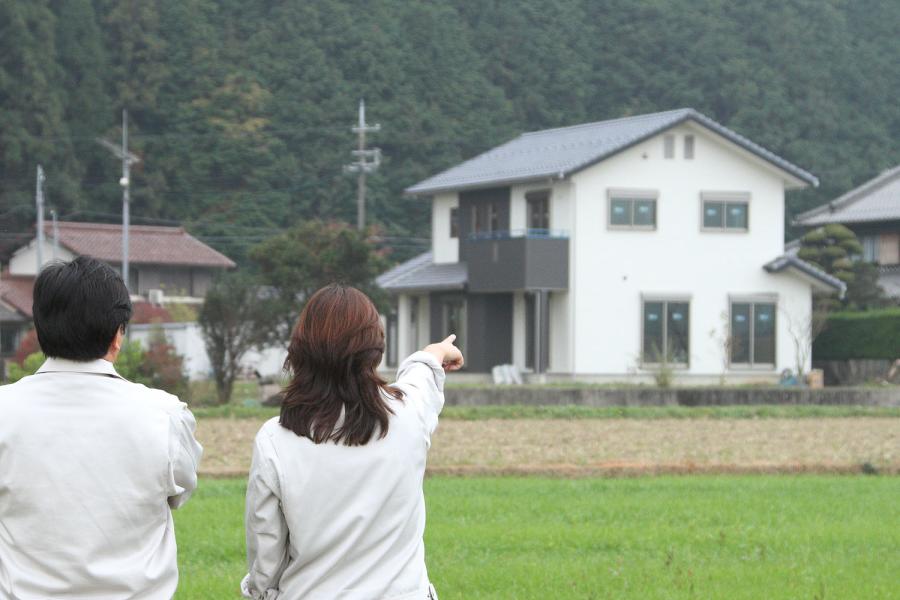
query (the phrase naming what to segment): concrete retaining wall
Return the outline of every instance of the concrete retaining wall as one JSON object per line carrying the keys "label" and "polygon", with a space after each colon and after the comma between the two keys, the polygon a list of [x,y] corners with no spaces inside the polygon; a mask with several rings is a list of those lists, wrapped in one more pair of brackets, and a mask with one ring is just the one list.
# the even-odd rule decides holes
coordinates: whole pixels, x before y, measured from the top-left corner
{"label": "concrete retaining wall", "polygon": [[778,388],[766,389],[694,388],[677,389],[631,388],[613,389],[582,387],[539,387],[535,386],[497,387],[450,387],[445,390],[446,405],[557,405],[610,406],[695,406],[789,404],[834,405],[900,406],[900,388],[876,388],[782,389]]}

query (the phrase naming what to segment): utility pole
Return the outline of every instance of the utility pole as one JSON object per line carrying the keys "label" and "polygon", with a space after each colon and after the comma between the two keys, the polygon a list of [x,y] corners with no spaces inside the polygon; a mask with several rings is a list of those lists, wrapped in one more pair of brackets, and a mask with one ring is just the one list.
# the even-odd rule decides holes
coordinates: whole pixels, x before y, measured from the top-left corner
{"label": "utility pole", "polygon": [[356,160],[343,168],[346,173],[356,173],[358,178],[357,195],[357,228],[362,231],[365,227],[366,214],[366,175],[374,171],[380,166],[381,158],[381,152],[379,148],[366,149],[366,133],[380,131],[380,124],[368,125],[365,120],[365,105],[364,100],[360,99],[357,126],[353,127],[352,131],[358,134],[358,147],[352,153]]}
{"label": "utility pole", "polygon": [[44,223],[44,186],[45,176],[42,166],[38,164],[37,169],[36,196],[37,220],[37,244],[36,251],[37,269],[36,271],[39,275],[43,265],[43,248],[45,240]]}
{"label": "utility pole", "polygon": [[58,227],[57,212],[55,209],[51,209],[52,225],[53,239],[52,252],[52,256],[53,260],[57,260],[59,253],[59,236]]}
{"label": "utility pole", "polygon": [[128,122],[127,109],[122,110],[122,144],[120,146],[99,137],[96,141],[105,147],[122,160],[122,176],[119,182],[123,189],[122,228],[122,277],[127,288],[129,284],[129,249],[130,199],[130,168],[131,164],[139,162],[140,158],[128,151]]}

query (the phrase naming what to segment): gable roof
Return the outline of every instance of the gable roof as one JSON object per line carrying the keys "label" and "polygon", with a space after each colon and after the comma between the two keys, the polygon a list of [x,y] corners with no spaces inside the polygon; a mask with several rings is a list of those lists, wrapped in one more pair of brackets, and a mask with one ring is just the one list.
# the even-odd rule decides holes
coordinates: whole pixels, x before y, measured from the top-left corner
{"label": "gable roof", "polygon": [[432,251],[428,251],[394,267],[376,278],[376,283],[385,290],[396,292],[416,290],[444,290],[463,289],[467,282],[467,266],[465,262],[434,264]]}
{"label": "gable roof", "polygon": [[566,177],[664,131],[689,120],[700,124],[794,177],[813,186],[818,186],[818,179],[813,175],[691,108],[681,109],[527,133],[411,186],[406,192],[413,195],[425,195],[439,192],[502,185],[541,179]]}
{"label": "gable roof", "polygon": [[[135,264],[153,264],[206,267],[231,268],[236,266],[232,260],[188,234],[182,227],[129,226],[129,262]],[[117,224],[80,223],[75,222],[58,222],[59,244],[76,254],[88,256],[111,263],[120,263],[122,259],[122,226]],[[51,224],[47,224],[48,240],[52,235]]]}
{"label": "gable roof", "polygon": [[798,215],[795,219],[795,224],[813,226],[831,223],[855,223],[900,220],[900,164],[826,204]]}

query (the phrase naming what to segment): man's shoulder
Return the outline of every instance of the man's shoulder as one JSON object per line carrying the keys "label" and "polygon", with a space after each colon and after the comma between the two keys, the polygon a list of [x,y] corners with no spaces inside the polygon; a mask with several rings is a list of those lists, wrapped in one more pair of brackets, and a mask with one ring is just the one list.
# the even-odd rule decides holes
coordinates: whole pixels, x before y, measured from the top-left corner
{"label": "man's shoulder", "polygon": [[140,383],[132,382],[123,378],[117,380],[130,399],[143,403],[151,407],[160,409],[169,412],[176,412],[181,410],[186,407],[185,403],[181,401],[178,397],[162,389],[152,388]]}

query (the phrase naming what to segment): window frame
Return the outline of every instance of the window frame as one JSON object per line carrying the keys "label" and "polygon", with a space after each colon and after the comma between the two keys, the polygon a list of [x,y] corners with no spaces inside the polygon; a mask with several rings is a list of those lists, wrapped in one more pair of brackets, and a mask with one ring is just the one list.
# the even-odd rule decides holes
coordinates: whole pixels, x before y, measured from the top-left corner
{"label": "window frame", "polygon": [[[611,188],[607,190],[606,225],[608,230],[627,231],[654,231],[658,230],[659,212],[659,190],[641,189]],[[634,225],[634,210],[635,202],[650,200],[653,204],[653,225]],[[630,225],[612,224],[612,211],[613,201],[624,201],[629,201],[631,207],[630,214]]]}
{"label": "window frame", "polygon": [[[457,295],[452,296],[447,296],[440,299],[441,313],[441,325],[446,335],[454,333],[457,337],[454,343],[465,356],[468,339],[467,331],[468,321],[468,311],[467,300],[465,296]],[[449,311],[456,305],[461,307],[459,328],[461,331],[450,332],[449,319]]]}
{"label": "window frame", "polygon": [[688,327],[687,332],[686,362],[671,362],[667,364],[673,369],[681,371],[690,370],[691,362],[691,334],[692,312],[692,296],[688,294],[642,294],[640,300],[639,364],[641,369],[650,370],[660,367],[662,363],[646,361],[644,344],[645,336],[645,303],[663,303],[663,344],[667,346],[668,336],[668,303],[687,304]]}
{"label": "window frame", "polygon": [[[699,214],[699,224],[701,232],[710,233],[727,233],[744,234],[750,232],[750,222],[751,194],[748,192],[707,192],[705,191],[700,193]],[[729,205],[735,204],[742,204],[746,205],[746,227],[742,228],[732,227],[728,227],[727,222],[727,214]],[[723,204],[723,223],[721,227],[710,227],[705,224],[706,203],[714,203],[719,203]]]}
{"label": "window frame", "polygon": [[696,139],[694,134],[685,134],[683,137],[683,158],[687,160],[693,160],[695,157],[696,143]]}
{"label": "window frame", "polygon": [[663,158],[666,160],[671,160],[675,159],[676,149],[676,136],[673,134],[663,134]]}
{"label": "window frame", "polygon": [[[778,307],[778,294],[759,294],[757,295],[728,295],[728,337],[729,343],[727,360],[728,370],[761,371],[776,371],[778,363]],[[775,320],[773,327],[773,363],[757,363],[754,359],[756,338],[755,325],[756,305],[769,305],[773,306],[773,313]],[[750,322],[750,332],[748,354],[750,362],[733,362],[733,317],[735,304],[750,304],[749,318]]]}
{"label": "window frame", "polygon": [[459,239],[460,228],[459,227],[459,206],[455,207],[450,207],[449,214],[449,239]]}
{"label": "window frame", "polygon": [[[548,188],[541,188],[537,189],[529,190],[524,193],[525,204],[526,228],[526,232],[538,231],[547,232],[551,231],[551,213],[550,206],[552,195],[552,189]],[[532,227],[532,204],[543,203],[543,211],[546,222],[544,227]]]}

